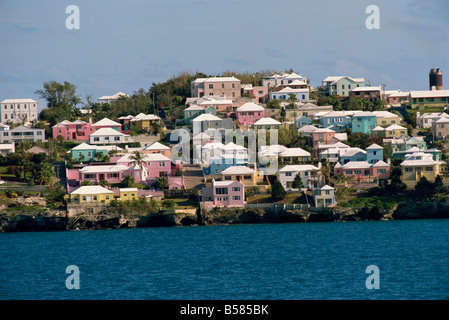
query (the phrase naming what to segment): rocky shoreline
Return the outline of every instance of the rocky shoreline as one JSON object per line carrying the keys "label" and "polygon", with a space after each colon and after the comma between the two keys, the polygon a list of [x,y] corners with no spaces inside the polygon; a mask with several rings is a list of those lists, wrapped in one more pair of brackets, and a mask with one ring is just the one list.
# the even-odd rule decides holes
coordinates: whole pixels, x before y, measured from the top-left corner
{"label": "rocky shoreline", "polygon": [[173,214],[165,213],[141,215],[88,215],[69,217],[62,211],[57,211],[50,214],[40,215],[33,215],[26,213],[0,213],[0,232],[52,231],[93,230],[150,227],[167,227],[201,225],[221,225],[267,223],[335,222],[354,221],[387,220],[430,219],[449,218],[449,203],[443,202],[414,202],[399,205],[389,210],[381,211],[376,208],[343,208],[339,207],[329,208],[310,208],[306,210],[287,210],[275,213],[258,209],[246,209],[234,210],[226,209],[204,213],[179,213]]}

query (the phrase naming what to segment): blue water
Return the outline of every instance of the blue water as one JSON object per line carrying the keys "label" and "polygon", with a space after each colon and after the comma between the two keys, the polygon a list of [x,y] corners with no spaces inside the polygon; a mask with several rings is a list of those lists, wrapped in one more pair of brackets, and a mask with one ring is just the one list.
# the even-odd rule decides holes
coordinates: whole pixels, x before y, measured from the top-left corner
{"label": "blue water", "polygon": [[[449,220],[417,220],[413,221],[387,221],[331,223],[265,224],[249,225],[151,228],[91,231],[12,233],[0,234],[0,299],[168,299],[257,299],[282,300],[327,299],[449,299]],[[66,268],[75,264],[80,270],[80,289],[66,289]],[[365,282],[369,275],[365,270],[370,264],[379,267],[379,289],[367,289]]]}

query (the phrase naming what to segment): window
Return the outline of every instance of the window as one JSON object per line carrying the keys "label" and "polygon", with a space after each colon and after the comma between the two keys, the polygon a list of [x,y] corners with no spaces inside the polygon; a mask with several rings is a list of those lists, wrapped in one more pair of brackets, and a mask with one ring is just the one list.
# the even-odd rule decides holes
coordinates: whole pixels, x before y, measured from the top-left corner
{"label": "window", "polygon": [[97,196],[93,196],[93,200],[96,201],[97,201]]}
{"label": "window", "polygon": [[120,141],[120,137],[114,137],[114,141]]}
{"label": "window", "polygon": [[232,191],[235,192],[239,192],[240,191],[240,187],[232,187]]}
{"label": "window", "polygon": [[405,168],[405,172],[413,172],[413,168],[407,167]]}
{"label": "window", "polygon": [[240,196],[234,196],[233,195],[232,200],[240,200]]}
{"label": "window", "polygon": [[222,88],[223,90],[225,86],[223,85],[225,84],[222,84]]}
{"label": "window", "polygon": [[425,171],[432,172],[433,171],[433,167],[425,167]]}
{"label": "window", "polygon": [[159,162],[159,167],[165,167],[165,162]]}
{"label": "window", "polygon": [[325,190],[325,194],[328,195],[330,195],[330,190]]}
{"label": "window", "polygon": [[353,173],[352,170],[345,170],[345,174],[350,175],[354,174]]}
{"label": "window", "polygon": [[377,173],[381,174],[385,174],[386,173],[386,169],[377,169]]}
{"label": "window", "polygon": [[85,201],[86,201],[86,196],[82,196],[82,200]]}
{"label": "window", "polygon": [[215,194],[228,194],[228,189],[226,188],[215,188]]}
{"label": "window", "polygon": [[94,141],[97,142],[99,142],[99,137],[94,137]]}
{"label": "window", "polygon": [[209,89],[213,89],[213,84],[209,84]]}
{"label": "window", "polygon": [[361,175],[362,171],[360,170],[354,170],[354,174],[356,174]]}

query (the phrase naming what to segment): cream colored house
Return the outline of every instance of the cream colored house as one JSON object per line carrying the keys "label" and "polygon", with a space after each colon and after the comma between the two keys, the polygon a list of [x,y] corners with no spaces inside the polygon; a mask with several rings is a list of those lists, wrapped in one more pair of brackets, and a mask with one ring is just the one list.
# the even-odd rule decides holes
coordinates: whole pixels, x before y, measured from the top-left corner
{"label": "cream colored house", "polygon": [[404,184],[406,184],[409,189],[413,189],[421,178],[425,177],[428,181],[433,182],[437,175],[441,174],[442,166],[444,163],[443,161],[439,161],[433,160],[432,154],[428,154],[423,152],[415,152],[410,155],[406,156],[405,160],[400,164],[401,168],[401,179]]}

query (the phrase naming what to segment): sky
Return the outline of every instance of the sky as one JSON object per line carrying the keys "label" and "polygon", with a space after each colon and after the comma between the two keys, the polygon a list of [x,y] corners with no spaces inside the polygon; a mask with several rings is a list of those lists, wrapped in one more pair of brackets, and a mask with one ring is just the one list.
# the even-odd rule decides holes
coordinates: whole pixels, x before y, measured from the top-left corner
{"label": "sky", "polygon": [[[201,72],[212,75],[219,75],[228,70],[237,72],[280,71],[290,69],[308,78],[315,88],[328,76],[340,76],[363,77],[373,85],[385,85],[385,90],[428,90],[428,73],[431,68],[441,68],[443,75],[443,86],[449,88],[449,1],[443,0],[313,0],[132,0],[128,1],[106,0],[21,0],[0,0],[0,101],[6,99],[29,98],[38,100],[40,111],[46,105],[35,93],[46,81],[70,82],[76,86],[78,95],[84,100],[87,93],[95,99],[120,92],[131,94],[141,88],[148,90],[153,82],[163,82],[182,72]],[[72,12],[66,13],[66,7],[76,5],[79,9],[79,29],[66,29],[66,21]],[[372,13],[366,13],[366,8],[373,4],[379,8],[379,29],[368,29],[365,23]]]}

